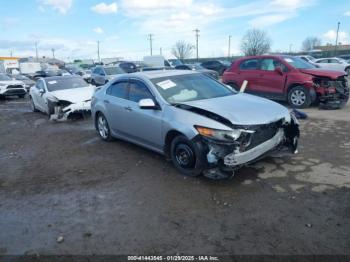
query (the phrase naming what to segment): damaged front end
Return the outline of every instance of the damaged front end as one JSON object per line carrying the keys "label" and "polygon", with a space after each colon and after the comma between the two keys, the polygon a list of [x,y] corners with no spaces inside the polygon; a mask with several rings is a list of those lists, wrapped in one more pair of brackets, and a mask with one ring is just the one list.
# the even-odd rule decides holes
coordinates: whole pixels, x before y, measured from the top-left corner
{"label": "damaged front end", "polygon": [[244,126],[232,125],[232,134],[226,131],[221,137],[202,127],[196,127],[200,135],[202,142],[206,147],[206,160],[208,164],[208,168],[203,172],[205,176],[214,179],[223,179],[234,175],[234,170],[256,161],[266,156],[283,156],[297,153],[298,139],[300,135],[299,130],[299,125],[297,120],[292,114],[290,119],[281,119],[275,122],[267,124]]}
{"label": "damaged front end", "polygon": [[74,116],[75,115],[80,115],[84,116],[86,114],[91,112],[91,99],[79,102],[80,103],[73,103],[69,101],[64,100],[60,100],[56,98],[54,99],[49,99],[48,102],[48,106],[50,118],[50,120],[57,121],[64,121]]}
{"label": "damaged front end", "polygon": [[339,109],[345,106],[348,101],[349,97],[349,88],[348,83],[345,76],[340,76],[335,80],[331,80],[327,78],[321,78],[319,77],[314,79],[314,83],[318,94],[319,106],[322,109]]}

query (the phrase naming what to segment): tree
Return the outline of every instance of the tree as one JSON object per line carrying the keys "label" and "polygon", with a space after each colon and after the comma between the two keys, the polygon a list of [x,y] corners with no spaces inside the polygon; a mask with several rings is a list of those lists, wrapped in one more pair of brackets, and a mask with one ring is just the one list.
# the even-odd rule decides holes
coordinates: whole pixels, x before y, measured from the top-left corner
{"label": "tree", "polygon": [[270,49],[271,44],[271,40],[265,31],[264,31],[257,29],[251,29],[246,32],[241,41],[241,50],[244,54],[248,56],[251,55],[261,55],[268,52]]}
{"label": "tree", "polygon": [[184,41],[177,41],[175,45],[172,47],[171,52],[174,56],[182,61],[185,59],[189,58],[191,57],[194,46]]}
{"label": "tree", "polygon": [[302,43],[302,47],[303,51],[308,51],[313,50],[315,46],[320,46],[321,44],[321,39],[316,37],[307,37]]}

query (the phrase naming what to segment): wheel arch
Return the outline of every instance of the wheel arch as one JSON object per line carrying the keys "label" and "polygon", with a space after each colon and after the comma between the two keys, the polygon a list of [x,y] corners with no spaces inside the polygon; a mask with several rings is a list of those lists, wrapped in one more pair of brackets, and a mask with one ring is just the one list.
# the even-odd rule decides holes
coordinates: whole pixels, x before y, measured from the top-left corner
{"label": "wheel arch", "polygon": [[166,157],[168,160],[170,157],[170,149],[172,140],[176,137],[180,135],[186,136],[185,134],[177,130],[173,129],[171,130],[169,130],[165,136],[164,141],[164,148],[163,150]]}
{"label": "wheel arch", "polygon": [[285,95],[286,93],[286,100],[288,100],[288,96],[291,89],[299,86],[304,88],[308,91],[311,98],[311,103],[314,103],[316,101],[317,97],[317,95],[315,89],[312,87],[308,87],[304,84],[299,82],[294,82],[296,83],[292,83],[288,86]]}

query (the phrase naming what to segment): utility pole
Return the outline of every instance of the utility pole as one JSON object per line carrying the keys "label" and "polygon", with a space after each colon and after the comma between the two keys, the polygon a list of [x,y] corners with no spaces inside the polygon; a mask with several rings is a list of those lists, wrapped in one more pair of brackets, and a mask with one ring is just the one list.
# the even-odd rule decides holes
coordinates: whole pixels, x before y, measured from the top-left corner
{"label": "utility pole", "polygon": [[97,53],[99,64],[101,62],[100,57],[100,41],[97,41]]}
{"label": "utility pole", "polygon": [[230,51],[231,41],[231,37],[233,36],[229,35],[228,48],[228,58],[230,58]]}
{"label": "utility pole", "polygon": [[196,28],[195,30],[192,30],[196,33],[195,37],[196,35],[196,54],[197,62],[199,57],[198,54],[198,42],[199,34],[200,30]]}
{"label": "utility pole", "polygon": [[36,40],[35,44],[36,56],[36,61],[38,61],[38,47],[37,46],[38,42]]}
{"label": "utility pole", "polygon": [[290,44],[289,47],[289,54],[293,53],[292,52],[292,48],[293,44]]}
{"label": "utility pole", "polygon": [[53,57],[54,59],[55,57],[55,49],[53,48],[51,49]]}
{"label": "utility pole", "polygon": [[160,47],[160,55],[162,55],[162,47]]}
{"label": "utility pole", "polygon": [[335,50],[335,57],[337,53],[338,40],[338,36],[340,24],[340,22],[338,22],[337,31],[336,35]]}
{"label": "utility pole", "polygon": [[13,57],[13,52],[14,51],[10,50],[10,57]]}
{"label": "utility pole", "polygon": [[150,42],[150,54],[152,57],[152,50],[153,52],[152,47],[152,42],[153,38],[152,40],[153,35],[151,34],[148,35],[148,39]]}

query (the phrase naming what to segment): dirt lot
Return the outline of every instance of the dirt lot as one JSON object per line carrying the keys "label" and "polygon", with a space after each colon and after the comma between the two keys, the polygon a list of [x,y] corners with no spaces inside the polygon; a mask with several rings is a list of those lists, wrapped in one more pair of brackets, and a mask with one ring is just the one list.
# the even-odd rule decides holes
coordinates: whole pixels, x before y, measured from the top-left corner
{"label": "dirt lot", "polygon": [[[350,254],[350,116],[350,105],[340,111],[320,111],[316,108],[306,110],[311,117],[301,123],[300,153],[291,159],[267,159],[237,172],[235,178],[225,181],[214,181],[204,178],[188,178],[181,175],[162,156],[122,141],[106,143],[99,139],[90,119],[58,123],[50,122],[44,114],[30,112],[28,100],[9,99],[0,103],[0,254],[217,254]],[[63,242],[57,243],[58,236],[63,236]]]}

